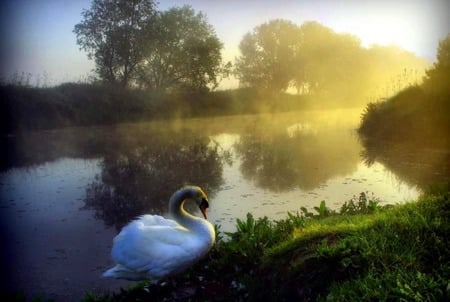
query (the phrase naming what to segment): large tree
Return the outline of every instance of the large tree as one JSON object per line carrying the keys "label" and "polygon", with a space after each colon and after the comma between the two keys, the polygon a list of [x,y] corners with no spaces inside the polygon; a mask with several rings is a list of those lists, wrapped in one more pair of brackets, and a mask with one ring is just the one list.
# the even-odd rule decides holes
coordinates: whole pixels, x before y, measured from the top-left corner
{"label": "large tree", "polygon": [[86,51],[89,58],[95,60],[96,68],[97,73],[102,80],[112,83],[116,83],[127,87],[135,77],[138,64],[142,61],[144,41],[150,30],[152,21],[156,15],[154,0],[93,0],[91,8],[82,12],[83,19],[79,24],[75,25],[74,32],[77,37],[77,42],[82,50]]}
{"label": "large tree", "polygon": [[222,44],[216,35],[214,30],[202,12],[197,13],[189,6],[175,7],[158,14],[154,24],[154,34],[147,45],[142,64],[140,65],[139,82],[144,88],[163,90],[177,88],[203,89],[208,87],[217,85],[217,78],[222,70],[221,63],[221,54]]}
{"label": "large tree", "polygon": [[[335,98],[338,96],[348,98],[360,88],[359,80],[365,76],[362,62],[363,58],[363,50],[359,39],[354,36],[346,34],[339,34],[315,21],[311,22],[305,22],[301,27],[301,38],[300,57],[303,64],[295,78],[295,84],[300,86],[306,85],[310,93],[319,94],[328,98]],[[355,84],[349,89],[350,83]]]}
{"label": "large tree", "polygon": [[290,21],[277,19],[256,27],[253,31],[246,34],[240,43],[239,47],[242,55],[236,59],[236,74],[239,79],[241,84],[248,86],[261,88],[277,92],[287,89],[298,68],[298,51],[300,46],[301,38],[299,27]]}

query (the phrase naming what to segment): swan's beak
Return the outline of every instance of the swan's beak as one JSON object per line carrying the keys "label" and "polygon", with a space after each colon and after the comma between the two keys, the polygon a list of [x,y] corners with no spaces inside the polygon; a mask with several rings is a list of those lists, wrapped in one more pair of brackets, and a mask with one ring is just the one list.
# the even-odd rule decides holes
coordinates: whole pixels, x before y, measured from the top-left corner
{"label": "swan's beak", "polygon": [[207,214],[206,210],[209,206],[208,201],[205,199],[203,199],[199,207],[205,219],[207,219]]}

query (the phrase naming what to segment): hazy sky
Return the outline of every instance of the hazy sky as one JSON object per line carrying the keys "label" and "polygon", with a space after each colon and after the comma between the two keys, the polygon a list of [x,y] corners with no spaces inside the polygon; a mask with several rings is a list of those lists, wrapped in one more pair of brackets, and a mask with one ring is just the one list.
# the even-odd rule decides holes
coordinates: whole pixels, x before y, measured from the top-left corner
{"label": "hazy sky", "polygon": [[[378,0],[374,1],[350,0],[318,0],[314,1],[294,0],[208,0],[161,0],[158,9],[163,10],[173,6],[190,5],[196,10],[204,12],[215,29],[218,36],[225,44],[224,56],[226,60],[233,60],[238,53],[238,45],[243,35],[258,25],[276,18],[288,19],[300,25],[304,22],[313,20],[332,28],[337,32],[345,32],[353,34],[360,38],[365,47],[373,43],[384,44],[396,44],[404,49],[431,60],[435,60],[438,41],[446,37],[450,30],[450,0]],[[81,10],[90,8],[91,0],[2,0],[0,6],[0,32],[1,38],[0,51],[1,77],[8,80],[14,72],[32,73],[34,78],[46,74],[49,85],[66,81],[76,81],[88,75],[94,65],[78,47],[73,29],[75,24],[81,22]]]}

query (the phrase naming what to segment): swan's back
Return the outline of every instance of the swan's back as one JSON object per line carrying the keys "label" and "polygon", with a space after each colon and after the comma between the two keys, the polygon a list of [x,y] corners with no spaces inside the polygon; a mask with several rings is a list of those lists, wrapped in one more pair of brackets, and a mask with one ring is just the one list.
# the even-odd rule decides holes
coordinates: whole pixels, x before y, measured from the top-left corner
{"label": "swan's back", "polygon": [[171,219],[167,219],[161,216],[157,215],[143,215],[139,217],[133,222],[136,222],[141,223],[145,226],[171,226],[175,227],[179,225],[178,223]]}

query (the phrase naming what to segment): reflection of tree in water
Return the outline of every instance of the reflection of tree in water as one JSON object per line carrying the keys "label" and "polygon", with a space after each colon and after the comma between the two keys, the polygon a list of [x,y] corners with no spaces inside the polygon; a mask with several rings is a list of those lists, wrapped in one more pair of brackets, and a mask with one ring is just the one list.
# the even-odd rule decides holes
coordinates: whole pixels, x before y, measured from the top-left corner
{"label": "reflection of tree in water", "polygon": [[106,225],[114,225],[119,228],[135,217],[147,213],[162,214],[168,209],[168,200],[172,194],[184,184],[194,184],[202,186],[210,197],[217,191],[222,182],[222,159],[217,146],[212,146],[198,140],[190,143],[173,142],[165,143],[161,142],[134,148],[123,152],[112,152],[104,157],[101,167],[102,171],[88,187],[86,191],[85,207],[96,210],[96,218],[104,220]]}
{"label": "reflection of tree in water", "polygon": [[327,130],[319,135],[314,132],[301,132],[287,133],[285,129],[281,131],[270,131],[263,134],[250,133],[241,136],[241,140],[236,146],[236,150],[242,161],[241,170],[245,178],[253,180],[258,186],[275,191],[285,191],[297,187],[307,191],[318,187],[329,179],[338,175],[344,175],[353,171],[356,167],[359,159],[357,143],[348,133],[342,134],[342,130]]}
{"label": "reflection of tree in water", "polygon": [[400,180],[404,181],[410,185],[420,187],[418,188],[427,190],[429,186],[438,183],[450,183],[450,151],[447,149],[420,146],[420,143],[390,143],[383,141],[368,139],[360,139],[364,148],[362,156],[366,164],[370,166],[376,162],[380,163],[399,177]]}

